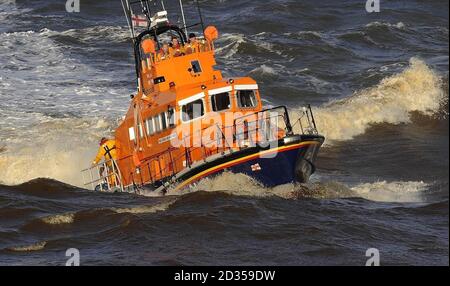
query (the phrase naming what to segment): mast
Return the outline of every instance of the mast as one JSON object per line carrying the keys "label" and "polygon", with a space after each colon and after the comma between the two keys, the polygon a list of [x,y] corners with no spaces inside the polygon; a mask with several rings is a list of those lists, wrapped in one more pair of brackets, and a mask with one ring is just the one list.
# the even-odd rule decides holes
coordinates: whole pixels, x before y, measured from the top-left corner
{"label": "mast", "polygon": [[[128,26],[130,31],[132,41],[134,42],[135,38],[135,35],[132,22],[131,15],[132,12],[129,3],[129,1],[127,0],[121,0],[122,8],[123,6],[124,13],[126,17]],[[125,1],[125,3],[123,2]]]}
{"label": "mast", "polygon": [[180,7],[181,11],[181,16],[182,14],[183,23],[186,36],[187,35],[188,35],[187,27],[186,22],[184,11],[183,4],[182,5],[182,0],[179,0]]}
{"label": "mast", "polygon": [[203,35],[205,30],[203,18],[199,2],[199,0],[196,0],[196,3],[199,16],[200,20],[200,22],[202,29],[202,30]]}
{"label": "mast", "polygon": [[[139,88],[141,85],[140,57],[140,41],[147,36],[152,36],[156,42],[158,48],[160,48],[160,44],[158,37],[160,34],[166,32],[167,28],[175,31],[180,34],[183,43],[187,41],[188,28],[189,28],[201,25],[203,36],[204,34],[204,25],[203,16],[200,7],[199,0],[196,0],[197,11],[201,22],[188,26],[186,19],[183,2],[179,0],[180,9],[183,22],[183,27],[177,27],[170,24],[167,15],[167,11],[165,5],[164,0],[121,0],[123,10],[125,14],[127,22],[129,28],[135,56],[136,74]],[[162,6],[155,8],[157,13],[152,16],[151,3],[155,6]],[[159,10],[158,8],[163,8]]]}

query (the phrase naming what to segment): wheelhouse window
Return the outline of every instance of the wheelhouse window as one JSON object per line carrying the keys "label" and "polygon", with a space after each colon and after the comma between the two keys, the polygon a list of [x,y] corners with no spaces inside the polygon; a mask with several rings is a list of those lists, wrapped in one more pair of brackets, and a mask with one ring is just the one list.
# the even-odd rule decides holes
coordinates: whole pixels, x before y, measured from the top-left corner
{"label": "wheelhouse window", "polygon": [[146,124],[147,134],[149,135],[153,135],[155,132],[154,119],[152,118],[150,118],[146,120]]}
{"label": "wheelhouse window", "polygon": [[227,92],[223,93],[217,94],[211,96],[211,100],[212,110],[215,112],[217,112],[230,109],[231,107],[230,94]]}
{"label": "wheelhouse window", "polygon": [[162,125],[161,120],[159,115],[154,117],[155,128],[155,132],[157,133],[162,131]]}
{"label": "wheelhouse window", "polygon": [[[175,126],[174,115],[174,111],[172,107],[168,112],[163,112],[153,117],[146,120],[145,122],[147,133],[148,135],[152,135],[159,132],[163,131],[174,126]],[[170,110],[172,110],[173,115],[172,116],[168,115],[170,114]],[[173,120],[173,123],[170,121]]]}
{"label": "wheelhouse window", "polygon": [[129,130],[129,135],[130,141],[132,141],[136,140],[135,131],[134,132],[134,127],[130,127]]}
{"label": "wheelhouse window", "polygon": [[169,128],[175,127],[176,123],[175,125],[175,112],[173,108],[169,108],[168,112],[168,116]]}
{"label": "wheelhouse window", "polygon": [[159,116],[161,120],[161,126],[162,130],[164,130],[168,128],[166,113],[164,112],[159,115]]}
{"label": "wheelhouse window", "polygon": [[197,100],[182,106],[182,118],[184,122],[186,122],[199,118],[203,116],[205,112],[203,100],[199,99]]}
{"label": "wheelhouse window", "polygon": [[144,137],[143,127],[141,123],[138,123],[139,137],[142,138]]}
{"label": "wheelhouse window", "polygon": [[237,96],[238,106],[242,108],[252,108],[257,106],[257,102],[255,92],[254,90],[241,90],[237,91]]}

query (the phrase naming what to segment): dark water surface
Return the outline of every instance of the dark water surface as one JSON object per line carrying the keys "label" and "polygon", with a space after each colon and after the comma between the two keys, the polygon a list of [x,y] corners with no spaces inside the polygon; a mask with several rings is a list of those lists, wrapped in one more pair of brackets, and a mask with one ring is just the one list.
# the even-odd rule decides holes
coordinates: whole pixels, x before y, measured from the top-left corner
{"label": "dark water surface", "polygon": [[[82,265],[365,265],[367,248],[379,248],[382,265],[448,265],[449,217],[449,127],[448,123],[449,1],[382,1],[380,13],[367,14],[364,0],[340,1],[293,1],[283,0],[249,1],[206,0],[201,2],[206,22],[217,26],[221,35],[216,45],[218,66],[226,76],[251,76],[258,81],[267,105],[287,104],[294,117],[300,106],[310,102],[315,110],[319,128],[328,140],[319,157],[317,173],[309,186],[288,185],[267,189],[241,175],[226,174],[202,182],[189,193],[160,198],[121,194],[98,194],[82,190],[79,170],[87,166],[95,152],[98,138],[111,132],[126,110],[135,85],[132,52],[120,1],[81,1],[81,14],[67,14],[63,0],[0,1],[0,184],[0,265],[65,265],[67,248],[78,248]],[[196,14],[191,1],[185,1],[189,20]],[[170,16],[178,13],[167,0]]]}

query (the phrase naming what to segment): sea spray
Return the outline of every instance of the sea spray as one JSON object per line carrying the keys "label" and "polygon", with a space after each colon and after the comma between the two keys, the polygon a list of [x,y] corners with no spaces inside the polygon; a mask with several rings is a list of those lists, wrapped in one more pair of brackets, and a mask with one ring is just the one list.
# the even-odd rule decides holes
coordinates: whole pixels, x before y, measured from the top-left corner
{"label": "sea spray", "polygon": [[[402,72],[389,77],[382,80],[377,86],[357,92],[351,96],[340,100],[333,101],[322,107],[316,108],[314,113],[319,132],[325,136],[328,142],[350,140],[356,136],[364,133],[372,124],[385,123],[396,124],[409,123],[411,119],[411,112],[415,111],[420,112],[426,115],[432,115],[438,112],[441,106],[444,104],[445,96],[440,77],[422,61],[415,58],[411,58],[409,67]],[[296,116],[295,112],[291,116],[295,119]]]}

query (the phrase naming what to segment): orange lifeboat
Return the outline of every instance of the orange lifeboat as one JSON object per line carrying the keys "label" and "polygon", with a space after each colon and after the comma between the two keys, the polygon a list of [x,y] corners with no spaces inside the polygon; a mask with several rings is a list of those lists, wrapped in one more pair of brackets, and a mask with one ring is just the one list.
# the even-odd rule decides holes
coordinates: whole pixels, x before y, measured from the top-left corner
{"label": "orange lifeboat", "polygon": [[[268,187],[293,182],[306,182],[315,170],[314,163],[318,152],[325,138],[318,134],[311,108],[306,106],[297,122],[291,122],[286,106],[263,108],[258,83],[250,77],[234,78],[224,78],[219,70],[215,69],[215,42],[220,35],[216,27],[210,26],[204,28],[201,12],[199,16],[203,32],[201,36],[187,32],[188,25],[179,26],[170,24],[167,12],[163,10],[152,15],[147,8],[148,1],[123,2],[133,40],[138,90],[132,98],[128,111],[115,132],[117,155],[114,164],[118,184],[112,187],[102,185],[102,177],[92,179],[88,184],[95,186],[99,184],[101,190],[116,190],[132,192],[150,191],[164,194],[170,189],[179,190],[184,189],[206,177],[216,175],[225,171],[247,174]],[[134,10],[145,11],[145,15],[135,16]],[[292,125],[299,125],[299,134],[294,133]],[[90,170],[92,178],[96,176],[95,171]],[[142,26],[142,19],[146,19],[146,24]]]}

